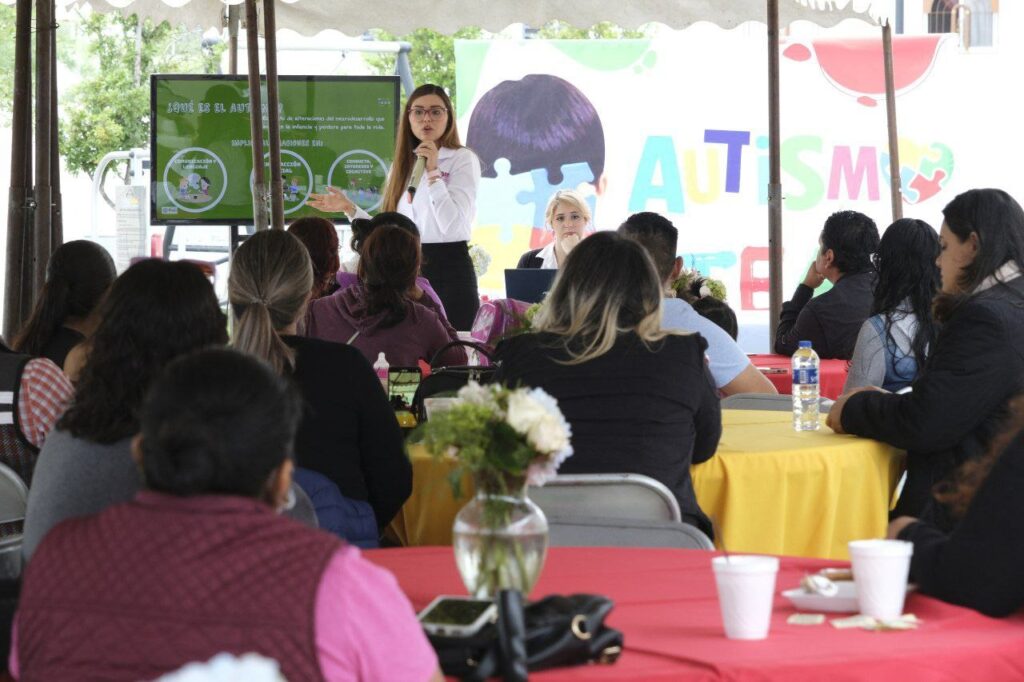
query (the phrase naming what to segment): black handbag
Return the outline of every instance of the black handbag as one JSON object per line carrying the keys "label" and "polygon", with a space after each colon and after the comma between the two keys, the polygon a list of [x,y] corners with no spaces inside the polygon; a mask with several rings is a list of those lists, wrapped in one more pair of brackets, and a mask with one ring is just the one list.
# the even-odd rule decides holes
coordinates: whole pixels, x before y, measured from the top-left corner
{"label": "black handbag", "polygon": [[[430,362],[431,374],[423,378],[413,398],[413,410],[418,420],[423,421],[425,417],[423,402],[424,398],[443,396],[454,396],[458,390],[472,381],[482,384],[490,383],[497,369],[491,353],[483,346],[474,342],[458,340],[450,342],[436,352]],[[456,346],[471,347],[493,364],[488,366],[478,365],[438,366],[439,361],[445,351]]]}
{"label": "black handbag", "polygon": [[537,671],[549,668],[594,663],[609,664],[617,660],[623,648],[623,634],[603,624],[614,603],[600,595],[579,594],[566,596],[551,596],[523,607],[521,595],[515,591],[502,591],[498,597],[498,622],[484,627],[478,634],[468,637],[428,636],[437,653],[443,673],[476,682],[497,675],[508,681],[526,680],[527,671]]}

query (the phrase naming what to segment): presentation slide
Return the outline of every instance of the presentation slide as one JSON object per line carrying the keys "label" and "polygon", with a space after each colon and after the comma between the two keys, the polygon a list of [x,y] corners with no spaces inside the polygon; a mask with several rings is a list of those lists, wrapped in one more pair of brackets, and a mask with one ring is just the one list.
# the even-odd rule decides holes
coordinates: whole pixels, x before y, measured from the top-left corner
{"label": "presentation slide", "polygon": [[[243,76],[156,75],[151,78],[151,150],[152,158],[151,219],[152,224],[253,224],[252,185],[254,177],[250,127],[249,81]],[[379,209],[388,169],[391,165],[397,126],[399,87],[398,77],[288,76],[279,78],[280,130],[285,219],[289,221],[306,215],[325,215],[305,205],[310,192],[322,192],[328,184],[344,189],[352,200],[372,214]],[[264,145],[265,168],[269,179],[269,147]],[[266,112],[265,82],[261,99]],[[345,218],[341,214],[325,216],[337,220]]]}

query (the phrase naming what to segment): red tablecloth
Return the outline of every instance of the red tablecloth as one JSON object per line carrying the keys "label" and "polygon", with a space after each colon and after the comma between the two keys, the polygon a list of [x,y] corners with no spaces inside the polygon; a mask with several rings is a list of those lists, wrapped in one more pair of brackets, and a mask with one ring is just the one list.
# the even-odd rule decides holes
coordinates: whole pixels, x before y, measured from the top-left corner
{"label": "red tablecloth", "polygon": [[[917,594],[909,595],[905,611],[916,614],[924,622],[916,631],[880,633],[857,630],[837,630],[827,623],[819,626],[788,625],[785,620],[794,610],[779,592],[796,586],[803,574],[838,562],[783,558],[777,582],[775,608],[768,640],[742,643],[724,638],[710,562],[715,553],[690,550],[598,548],[552,548],[533,597],[554,593],[601,593],[616,602],[608,624],[625,632],[625,651],[615,665],[555,669],[537,675],[538,679],[595,680],[748,680],[813,681],[868,680],[877,681],[1007,680],[1024,678],[1024,614],[1000,621]],[[416,608],[421,609],[437,594],[465,594],[450,548],[428,547],[367,551],[366,557],[392,571]]]}
{"label": "red tablecloth", "polygon": [[[776,388],[780,394],[791,394],[792,381],[791,360],[788,356],[764,354],[756,354],[748,356],[752,363],[767,376]],[[846,360],[822,360],[819,369],[820,392],[821,396],[835,400],[842,393],[842,389],[847,377],[850,362]]]}

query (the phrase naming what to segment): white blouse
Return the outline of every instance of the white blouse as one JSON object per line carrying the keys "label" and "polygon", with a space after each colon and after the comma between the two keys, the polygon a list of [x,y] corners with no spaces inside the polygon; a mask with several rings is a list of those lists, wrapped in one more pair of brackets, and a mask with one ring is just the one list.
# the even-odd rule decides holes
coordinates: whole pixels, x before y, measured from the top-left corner
{"label": "white blouse", "polygon": [[[423,176],[411,203],[407,191],[403,193],[396,210],[412,219],[419,229],[422,243],[434,243],[467,241],[471,240],[471,227],[475,217],[475,203],[481,172],[478,157],[466,147],[455,149],[441,147],[438,153],[438,171],[442,179],[431,183],[427,173]],[[354,218],[367,218],[371,217],[359,207]]]}

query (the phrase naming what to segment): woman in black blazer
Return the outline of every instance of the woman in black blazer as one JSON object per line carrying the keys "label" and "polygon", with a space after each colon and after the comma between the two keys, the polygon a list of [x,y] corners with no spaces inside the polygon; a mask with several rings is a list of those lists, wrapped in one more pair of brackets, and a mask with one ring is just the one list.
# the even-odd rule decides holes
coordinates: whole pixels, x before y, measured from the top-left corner
{"label": "woman in black blazer", "polygon": [[585,198],[578,192],[571,190],[559,190],[549,200],[546,211],[546,223],[554,231],[554,239],[547,246],[525,252],[517,263],[517,268],[540,268],[557,269],[563,264],[566,257],[587,233],[590,227],[591,213]]}
{"label": "woman in black blazer", "polygon": [[955,467],[984,453],[1006,417],[1008,400],[1024,389],[1024,281],[1019,264],[1024,263],[1024,212],[1016,201],[1002,190],[982,189],[961,193],[943,209],[945,221],[941,227],[939,264],[943,287],[934,304],[935,317],[943,325],[923,370],[915,381],[910,394],[894,395],[869,386],[841,397],[829,412],[828,423],[837,433],[849,433],[883,441],[908,451],[907,480],[893,516],[920,516],[930,499],[933,485],[947,477]]}

